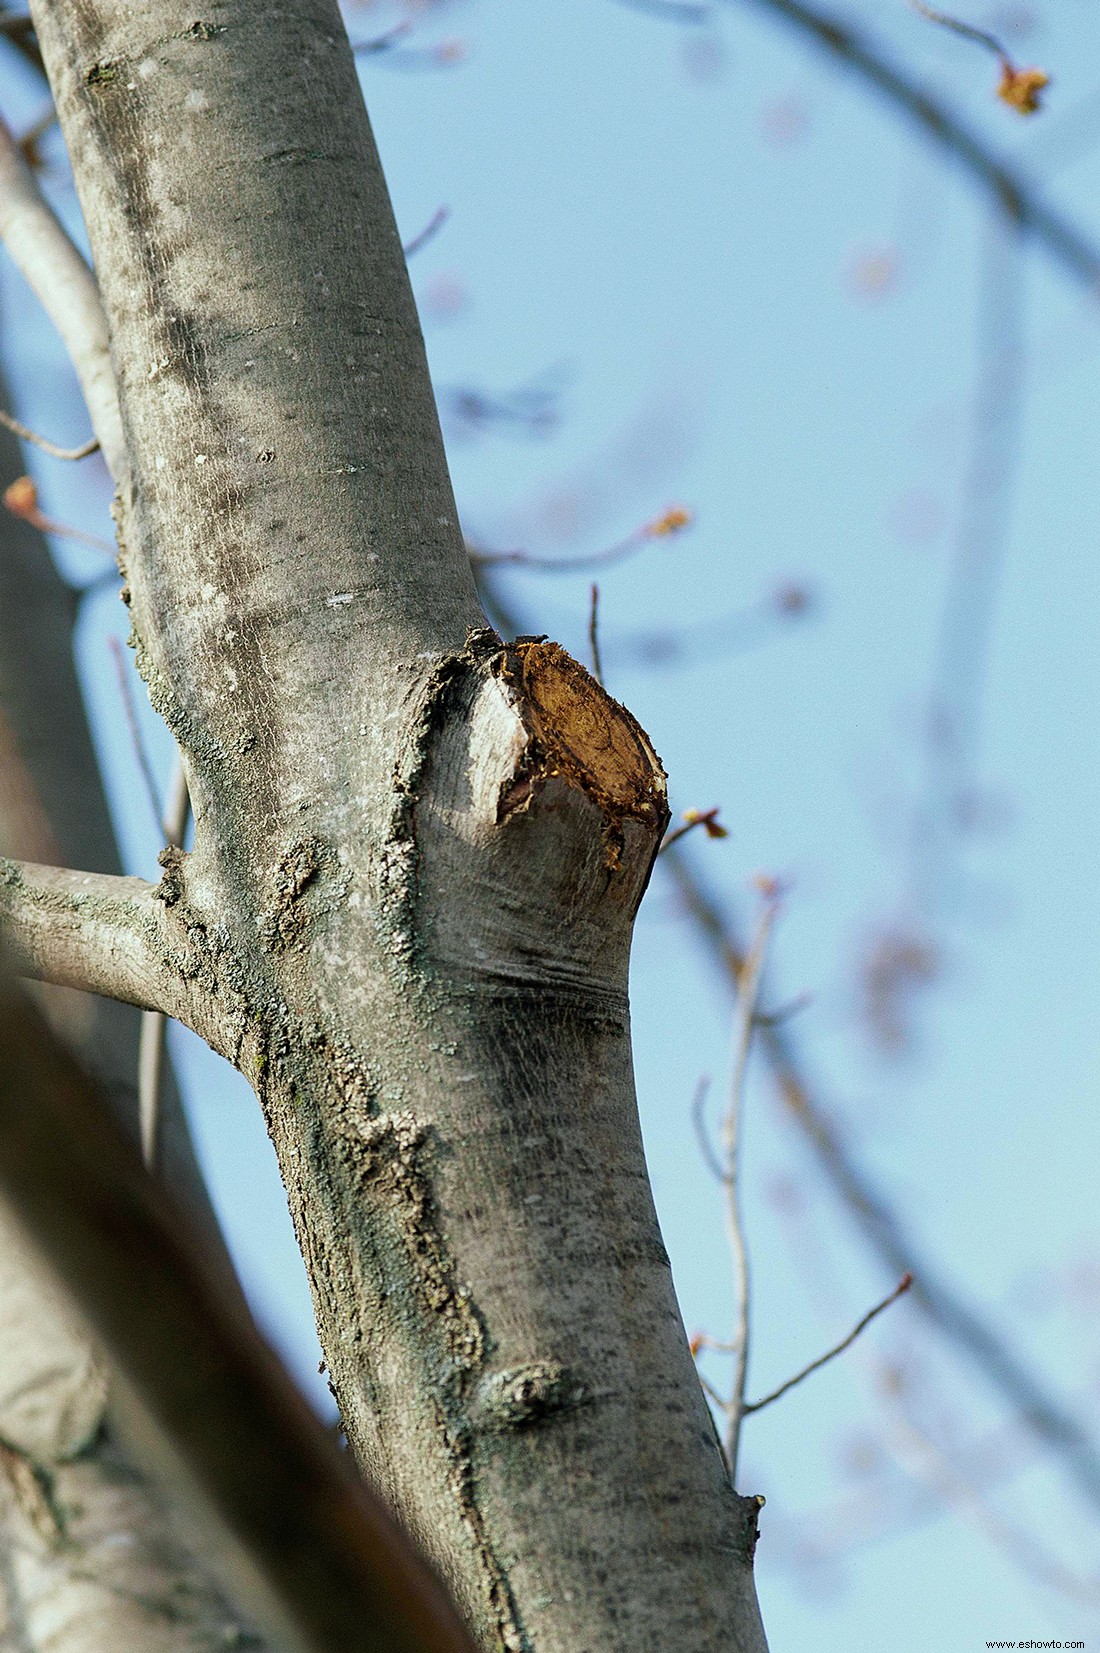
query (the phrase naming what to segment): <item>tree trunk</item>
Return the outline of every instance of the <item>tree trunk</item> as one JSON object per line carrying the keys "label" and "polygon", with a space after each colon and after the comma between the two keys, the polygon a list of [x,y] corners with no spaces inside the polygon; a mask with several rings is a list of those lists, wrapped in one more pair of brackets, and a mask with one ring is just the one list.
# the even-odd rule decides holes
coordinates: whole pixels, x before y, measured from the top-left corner
{"label": "tree trunk", "polygon": [[646,1177],[634,1101],[625,982],[632,922],[667,818],[663,772],[642,731],[561,649],[538,639],[504,647],[480,615],[454,507],[404,263],[339,14],[330,0],[215,0],[198,22],[164,0],[37,0],[32,9],[73,164],[108,320],[127,450],[116,510],[139,666],[184,755],[196,818],[194,852],[168,854],[155,892],[121,880],[64,881],[12,868],[3,894],[15,944],[42,974],[105,986],[183,1016],[253,1081],[278,1153],[346,1432],[360,1464],[445,1575],[486,1650],[762,1650],[751,1572],[756,1504],[731,1492],[681,1325]]}

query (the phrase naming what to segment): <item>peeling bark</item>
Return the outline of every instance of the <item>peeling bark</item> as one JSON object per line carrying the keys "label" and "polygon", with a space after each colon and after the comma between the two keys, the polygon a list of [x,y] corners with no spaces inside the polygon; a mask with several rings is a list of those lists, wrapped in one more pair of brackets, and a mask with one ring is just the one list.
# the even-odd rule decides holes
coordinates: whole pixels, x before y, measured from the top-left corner
{"label": "peeling bark", "polygon": [[488,1653],[763,1650],[750,1569],[755,1503],[731,1492],[679,1318],[646,1176],[634,1099],[626,984],[631,927],[667,817],[663,772],[638,724],[557,646],[534,638],[506,647],[483,623],[459,531],[404,262],[339,15],[331,0],[214,0],[198,23],[164,0],[34,0],[34,17],[74,167],[108,322],[128,452],[116,509],[139,667],[183,751],[196,822],[194,852],[168,855],[160,890],[158,979],[180,983],[181,1012],[253,1081],[280,1161],[345,1429],[358,1461],[442,1572]]}

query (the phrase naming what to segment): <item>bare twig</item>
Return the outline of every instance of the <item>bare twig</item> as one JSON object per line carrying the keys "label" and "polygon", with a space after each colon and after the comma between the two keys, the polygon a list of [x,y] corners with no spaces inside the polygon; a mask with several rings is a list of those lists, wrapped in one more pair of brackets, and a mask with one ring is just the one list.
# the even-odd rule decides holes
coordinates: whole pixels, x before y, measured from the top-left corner
{"label": "bare twig", "polygon": [[622,540],[601,551],[554,558],[519,550],[505,551],[487,551],[474,547],[469,548],[470,561],[475,570],[503,566],[516,566],[535,569],[548,573],[568,573],[609,565],[637,553],[649,540],[672,537],[692,524],[692,514],[682,506],[671,506],[659,516],[638,527]]}
{"label": "bare twig", "polygon": [[411,33],[414,26],[411,20],[404,19],[378,35],[356,42],[352,42],[352,51],[357,55],[375,55],[392,50]]}
{"label": "bare twig", "polygon": [[[158,1169],[161,1087],[164,1059],[167,1019],[162,1011],[148,1009],[142,1013],[138,1061],[138,1096],[140,1136],[143,1160],[148,1171],[154,1172]],[[185,836],[190,803],[183,761],[178,759],[171,790],[162,822],[165,844],[181,848]]]}
{"label": "bare twig", "polygon": [[598,584],[593,582],[591,586],[590,601],[590,613],[588,633],[593,666],[593,675],[602,688],[604,684],[600,655],[598,635],[598,612],[599,590]]}
{"label": "bare twig", "polygon": [[412,257],[431,241],[448,220],[450,216],[450,207],[441,204],[428,222],[402,249],[407,259]]}
{"label": "bare twig", "polygon": [[663,853],[695,828],[700,826],[704,828],[707,837],[713,839],[723,839],[729,836],[727,829],[717,821],[720,805],[707,810],[690,809],[683,812],[682,824],[666,833],[658,852]]}
{"label": "bare twig", "polygon": [[[857,1161],[816,1096],[788,1026],[761,1026],[760,1043],[783,1107],[807,1140],[822,1174],[876,1255],[894,1272],[913,1274],[912,1299],[941,1333],[963,1353],[986,1382],[1014,1406],[1027,1426],[1047,1447],[1093,1505],[1100,1509],[1100,1451],[1084,1425],[1029,1369],[1007,1341],[922,1253],[898,1214]],[[731,922],[678,846],[660,860],[680,894],[687,915],[723,973],[736,989],[746,956]]]}
{"label": "bare twig", "polygon": [[727,1235],[733,1261],[736,1297],[735,1367],[728,1406],[724,1444],[730,1483],[735,1486],[741,1424],[745,1410],[745,1396],[750,1338],[751,1294],[748,1255],[740,1204],[739,1181],[740,1140],[746,1075],[756,1021],[757,1004],[768,943],[778,910],[778,895],[773,887],[764,892],[757,928],[738,978],[732,1066],[728,1106],[722,1129],[724,1160],[721,1178],[725,1194]]}
{"label": "bare twig", "polygon": [[924,18],[960,36],[983,46],[997,56],[1001,62],[1010,62],[1009,55],[999,41],[992,34],[945,13],[936,10],[925,4],[923,0],[909,0],[910,7]]}
{"label": "bare twig", "polygon": [[879,47],[841,18],[799,0],[737,0],[773,13],[829,53],[919,127],[970,175],[992,198],[996,207],[1019,225],[1053,261],[1093,296],[1100,285],[1100,252],[1073,224],[1044,201],[1027,175],[999,156],[955,114],[947,103],[928,91],[917,77],[891,60]]}
{"label": "bare twig", "polygon": [[23,440],[37,446],[52,457],[67,461],[76,461],[87,457],[99,449],[99,440],[95,437],[76,448],[63,448],[35,432],[4,411],[0,409],[0,423]]}
{"label": "bare twig", "polygon": [[615,654],[649,667],[661,668],[689,664],[695,668],[705,656],[725,656],[757,645],[774,634],[777,627],[806,617],[814,609],[814,595],[803,583],[787,582],[744,609],[675,628],[645,629],[620,635],[612,641]]}
{"label": "bare twig", "polygon": [[101,445],[109,469],[117,482],[123,474],[125,446],[113,370],[110,359],[106,322],[99,293],[91,271],[45,199],[16,141],[0,120],[0,237],[57,329],[79,377],[94,432]]}
{"label": "bare twig", "polygon": [[855,1326],[846,1337],[824,1354],[810,1363],[776,1389],[759,1400],[743,1405],[743,1416],[757,1412],[779,1399],[808,1377],[848,1349],[871,1323],[876,1318],[909,1290],[912,1284],[912,1276],[907,1273],[902,1278],[897,1287],[866,1314]]}
{"label": "bare twig", "polygon": [[197,1519],[193,1529],[234,1593],[242,1591],[274,1643],[289,1653],[473,1653],[473,1645],[438,1581],[325,1432],[268,1345],[207,1263],[187,1216],[144,1171],[126,1133],[30,1007],[7,990],[0,1015],[0,1189],[115,1365],[115,1405],[137,1453],[162,1481],[186,1488]]}
{"label": "bare twig", "polygon": [[982,263],[978,310],[979,356],[970,449],[957,528],[938,629],[924,751],[925,775],[912,826],[910,846],[915,902],[919,910],[929,912],[944,872],[947,850],[960,825],[978,751],[996,601],[1011,520],[1014,478],[1019,464],[1024,385],[1023,347],[1024,325],[1022,276],[1016,235],[1011,225],[991,221]]}
{"label": "bare twig", "polygon": [[710,1083],[709,1076],[702,1076],[697,1083],[691,1106],[691,1120],[701,1155],[707,1168],[719,1183],[723,1182],[724,1173],[716,1155],[707,1129],[704,1110]]}

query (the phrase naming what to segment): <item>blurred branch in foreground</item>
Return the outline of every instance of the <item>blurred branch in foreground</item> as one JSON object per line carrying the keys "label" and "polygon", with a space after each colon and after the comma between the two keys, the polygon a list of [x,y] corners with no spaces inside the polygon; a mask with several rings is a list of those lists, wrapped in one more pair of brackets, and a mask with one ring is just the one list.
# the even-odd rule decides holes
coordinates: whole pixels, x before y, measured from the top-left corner
{"label": "blurred branch in foreground", "polygon": [[269,1348],[210,1272],[180,1210],[143,1169],[137,1152],[93,1092],[90,1083],[25,1001],[5,985],[0,1002],[0,1190],[107,1350],[120,1378],[123,1420],[136,1447],[175,1497],[200,1517],[192,1530],[216,1533],[210,1549],[288,1653],[473,1653],[473,1647],[437,1581],[325,1433]]}

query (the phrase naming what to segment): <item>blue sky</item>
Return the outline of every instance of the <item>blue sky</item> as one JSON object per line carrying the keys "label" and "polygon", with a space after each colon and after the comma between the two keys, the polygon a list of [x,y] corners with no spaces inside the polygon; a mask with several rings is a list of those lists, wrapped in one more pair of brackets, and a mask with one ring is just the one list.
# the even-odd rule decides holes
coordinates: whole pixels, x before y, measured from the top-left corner
{"label": "blue sky", "polygon": [[[747,0],[715,6],[706,27],[687,28],[615,0],[474,0],[441,8],[409,38],[410,49],[462,40],[451,68],[368,57],[362,77],[403,235],[413,237],[443,204],[451,216],[412,264],[466,532],[478,543],[551,555],[603,550],[675,502],[691,509],[695,525],[598,574],[607,686],[643,720],[667,765],[675,807],[721,805],[729,839],[692,845],[708,878],[746,923],[760,868],[792,883],[770,962],[769,1002],[813,995],[793,1026],[827,1107],[926,1248],[1087,1419],[1100,1383],[1100,1222],[1095,1211],[1100,785],[1092,745],[1100,714],[1097,662],[1098,307],[1034,249],[1006,256],[985,200],[889,110]],[[743,1484],[768,1496],[757,1574],[773,1649],[978,1649],[991,1638],[1090,1638],[1100,1611],[1025,1572],[1007,1552],[1041,1542],[1068,1569],[1097,1577],[1099,1525],[990,1393],[900,1304],[849,1355],[746,1425]],[[957,845],[929,910],[914,914],[907,843],[924,763],[928,695],[971,456],[992,270],[1001,303],[1019,282],[1020,435],[995,596],[973,786],[986,824]],[[656,1194],[688,1327],[728,1335],[732,1296],[718,1197],[692,1142],[688,1106],[699,1074],[727,1074],[730,1008],[658,869],[638,926],[632,993],[639,1095]],[[860,1248],[754,1068],[745,1137],[745,1200],[756,1286],[751,1392],[768,1390],[831,1343],[895,1282]],[[962,7],[1054,77],[1045,113],[1023,122],[991,96],[997,65],[896,1],[847,10],[953,101],[997,147],[1051,170],[1048,193],[1099,239],[1100,111],[1090,114],[1100,23],[1079,0],[1000,8]],[[316,1364],[308,1306],[259,1112],[238,1080],[188,1038],[179,1039],[192,1115],[238,1255],[264,1320],[307,1383]],[[121,720],[106,631],[124,634],[119,605],[108,595],[85,607],[80,656],[129,862],[148,874],[156,848]],[[903,925],[935,943],[941,974],[917,1003],[911,1049],[891,1061],[875,1050],[859,1011],[856,965],[872,938]],[[5,332],[19,415],[62,441],[85,432],[67,372],[15,275],[4,269]],[[761,610],[791,581],[813,595],[809,612],[670,668],[639,665],[628,637]],[[587,657],[588,574],[543,579],[524,571],[509,586],[533,623]],[[543,389],[557,421],[534,432],[503,423],[473,435],[453,418],[456,387],[500,397]],[[46,461],[35,468],[50,513],[106,532],[104,488]],[[976,1506],[947,1476],[962,1444],[1004,1439]],[[348,8],[353,36],[377,34],[399,14],[381,4]],[[150,752],[168,770],[168,737],[142,713]],[[828,1565],[795,1564],[809,1539],[837,1551]],[[29,83],[11,93],[12,120],[37,112]],[[88,569],[82,553],[58,545],[66,569]],[[887,1372],[903,1373],[901,1399],[883,1396]]]}

